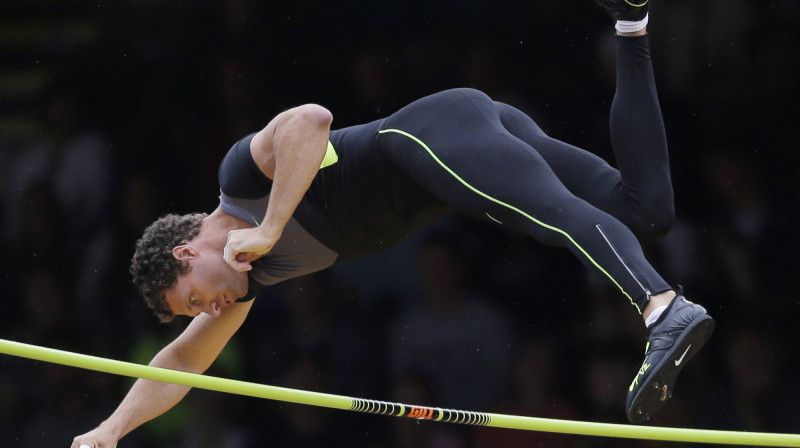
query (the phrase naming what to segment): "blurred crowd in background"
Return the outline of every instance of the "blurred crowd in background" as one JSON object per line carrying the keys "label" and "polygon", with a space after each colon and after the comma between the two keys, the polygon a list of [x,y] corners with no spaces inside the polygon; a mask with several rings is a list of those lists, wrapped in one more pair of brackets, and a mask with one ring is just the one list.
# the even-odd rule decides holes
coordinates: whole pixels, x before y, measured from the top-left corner
{"label": "blurred crowd in background", "polygon": [[[230,0],[97,2],[34,0],[4,3],[0,17],[0,338],[146,364],[188,321],[158,324],[132,288],[127,269],[136,239],[150,222],[166,212],[212,211],[217,204],[216,170],[223,155],[238,138],[258,130],[282,109],[308,102],[321,103],[334,113],[334,129],[380,118],[421,96],[450,87],[472,86],[528,112],[549,134],[613,160],[608,134],[608,113],[614,89],[614,39],[611,19],[591,1],[284,1]],[[267,288],[259,296],[247,322],[209,373],[258,383],[402,403],[542,417],[625,423],[624,395],[641,362],[646,332],[633,306],[565,251],[544,246],[495,226],[453,216],[389,252]],[[797,337],[800,180],[798,174],[800,3],[793,0],[671,0],[652,3],[650,34],[659,91],[669,139],[678,217],[669,236],[646,248],[649,258],[670,283],[682,284],[689,299],[705,304],[719,325],[708,347],[684,370],[673,399],[652,422],[663,426],[800,433],[800,386],[795,379],[799,361],[791,353]],[[668,444],[473,427],[359,414],[195,390],[177,408],[122,440],[120,448],[349,447],[387,448],[654,447]],[[109,415],[131,384],[131,379],[0,355],[0,447],[64,447]]]}

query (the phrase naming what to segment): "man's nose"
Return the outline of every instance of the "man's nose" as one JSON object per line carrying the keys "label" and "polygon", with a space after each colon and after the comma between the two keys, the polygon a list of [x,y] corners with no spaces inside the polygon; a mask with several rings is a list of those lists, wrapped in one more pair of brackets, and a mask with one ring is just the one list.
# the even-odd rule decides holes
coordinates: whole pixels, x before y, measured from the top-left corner
{"label": "man's nose", "polygon": [[219,306],[215,301],[210,301],[206,306],[204,310],[204,312],[214,317],[216,317],[220,315],[221,310]]}

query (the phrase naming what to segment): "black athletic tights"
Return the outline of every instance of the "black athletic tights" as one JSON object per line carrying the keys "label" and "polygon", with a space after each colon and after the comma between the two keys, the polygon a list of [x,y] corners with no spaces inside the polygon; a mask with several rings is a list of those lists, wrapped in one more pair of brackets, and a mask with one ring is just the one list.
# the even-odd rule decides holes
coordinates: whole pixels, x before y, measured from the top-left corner
{"label": "black athletic tights", "polygon": [[619,171],[593,154],[549,137],[527,116],[511,106],[493,101],[483,93],[469,89],[455,89],[420,99],[382,121],[378,142],[413,181],[446,203],[470,215],[491,219],[531,235],[539,242],[568,248],[583,262],[604,274],[641,312],[651,295],[671,288],[645,259],[638,238],[651,239],[665,233],[673,223],[674,210],[665,131],[656,93],[647,37],[617,37],[617,87],[611,110],[610,131]]}

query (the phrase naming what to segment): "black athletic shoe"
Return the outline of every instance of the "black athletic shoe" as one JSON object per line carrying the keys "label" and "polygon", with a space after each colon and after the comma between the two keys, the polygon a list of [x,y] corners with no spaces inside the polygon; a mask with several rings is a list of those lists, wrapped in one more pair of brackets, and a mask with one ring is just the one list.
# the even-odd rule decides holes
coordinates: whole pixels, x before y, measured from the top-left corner
{"label": "black athletic shoe", "polygon": [[632,21],[634,22],[643,20],[648,12],[648,4],[649,0],[596,0],[596,2],[608,12],[615,21]]}
{"label": "black athletic shoe", "polygon": [[633,423],[639,423],[648,419],[671,397],[677,376],[686,363],[696,354],[709,338],[714,328],[714,322],[703,307],[687,300],[682,295],[678,295],[663,312],[659,319],[649,327],[650,333],[646,348],[645,359],[629,388],[627,399],[627,417]]}

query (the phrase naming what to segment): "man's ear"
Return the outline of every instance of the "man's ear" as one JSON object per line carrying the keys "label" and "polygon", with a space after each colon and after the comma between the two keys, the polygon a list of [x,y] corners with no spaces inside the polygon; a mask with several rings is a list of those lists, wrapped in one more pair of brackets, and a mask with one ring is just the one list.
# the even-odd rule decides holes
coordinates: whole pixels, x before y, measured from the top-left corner
{"label": "man's ear", "polygon": [[173,248],[172,253],[174,257],[178,260],[187,260],[195,258],[199,256],[197,249],[190,245],[180,245]]}

